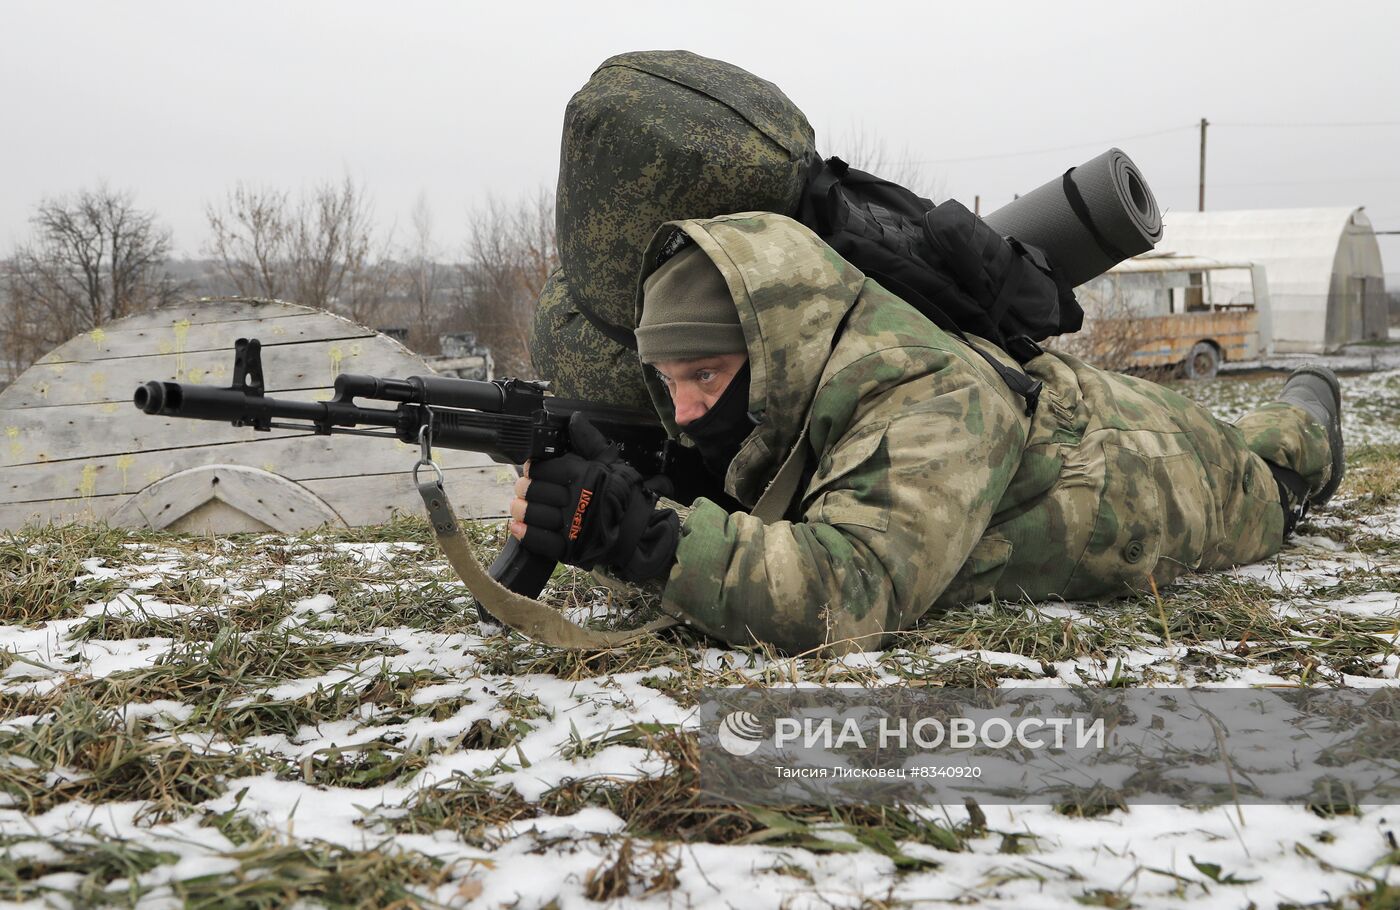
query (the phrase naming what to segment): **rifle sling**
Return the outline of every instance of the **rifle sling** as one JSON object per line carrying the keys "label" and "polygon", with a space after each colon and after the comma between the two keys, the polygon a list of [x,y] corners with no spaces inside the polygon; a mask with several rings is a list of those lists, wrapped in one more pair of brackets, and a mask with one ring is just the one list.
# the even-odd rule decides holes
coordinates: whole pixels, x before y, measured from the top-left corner
{"label": "rifle sling", "polygon": [[533,599],[512,591],[493,579],[479,561],[461,528],[444,488],[435,479],[419,482],[418,486],[438,543],[449,563],[479,603],[494,617],[527,637],[555,647],[567,649],[610,649],[628,644],[654,632],[677,624],[679,619],[664,617],[629,631],[603,631],[587,629],[570,621],[559,612]]}

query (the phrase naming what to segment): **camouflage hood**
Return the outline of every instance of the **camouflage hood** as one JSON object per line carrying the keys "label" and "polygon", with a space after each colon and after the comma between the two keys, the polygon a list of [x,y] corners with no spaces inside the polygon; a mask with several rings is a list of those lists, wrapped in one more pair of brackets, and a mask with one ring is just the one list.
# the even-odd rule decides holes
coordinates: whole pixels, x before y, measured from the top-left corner
{"label": "camouflage hood", "polygon": [[[705,252],[720,270],[736,303],[749,352],[751,372],[749,411],[759,422],[735,458],[726,479],[726,490],[746,505],[755,503],[800,435],[844,318],[859,297],[866,278],[805,227],[787,217],[767,212],[752,212],[664,224],[645,252],[633,316],[639,321],[643,301],[640,287],[684,234]],[[678,435],[669,394],[653,370],[645,378],[655,407],[672,435]]]}

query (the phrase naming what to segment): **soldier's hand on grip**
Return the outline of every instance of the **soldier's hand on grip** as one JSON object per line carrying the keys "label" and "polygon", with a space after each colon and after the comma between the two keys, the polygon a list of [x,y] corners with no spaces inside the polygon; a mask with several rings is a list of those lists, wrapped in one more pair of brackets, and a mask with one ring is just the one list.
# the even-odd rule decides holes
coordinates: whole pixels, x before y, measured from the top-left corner
{"label": "soldier's hand on grip", "polygon": [[512,504],[512,533],[520,538],[522,547],[548,558],[585,569],[601,565],[615,569],[625,580],[640,581],[667,574],[679,539],[679,521],[673,510],[655,508],[657,497],[635,469],[619,460],[617,450],[580,414],[574,414],[569,428],[573,452],[528,465],[528,475],[517,484],[517,499]]}

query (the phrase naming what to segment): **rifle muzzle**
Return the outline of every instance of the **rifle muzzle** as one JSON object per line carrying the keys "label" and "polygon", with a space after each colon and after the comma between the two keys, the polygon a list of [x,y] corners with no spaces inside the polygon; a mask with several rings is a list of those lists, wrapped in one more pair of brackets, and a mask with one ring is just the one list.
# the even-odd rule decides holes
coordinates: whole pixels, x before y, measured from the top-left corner
{"label": "rifle muzzle", "polygon": [[133,398],[134,405],[147,414],[235,422],[274,416],[304,417],[315,419],[324,416],[324,408],[318,403],[288,403],[278,410],[286,413],[275,413],[272,409],[273,402],[258,395],[251,395],[243,390],[172,382],[150,381],[136,388]]}
{"label": "rifle muzzle", "polygon": [[159,414],[164,407],[165,399],[164,383],[156,381],[150,381],[136,388],[133,400],[136,407],[149,415]]}

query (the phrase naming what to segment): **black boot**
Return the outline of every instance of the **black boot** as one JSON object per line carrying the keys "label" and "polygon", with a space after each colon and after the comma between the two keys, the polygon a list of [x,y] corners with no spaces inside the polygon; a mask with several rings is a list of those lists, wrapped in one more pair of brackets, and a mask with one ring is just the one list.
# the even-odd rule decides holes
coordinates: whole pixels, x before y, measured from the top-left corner
{"label": "black boot", "polygon": [[1285,538],[1311,506],[1325,504],[1334,494],[1343,478],[1345,463],[1341,419],[1341,393],[1339,381],[1331,369],[1319,364],[1309,364],[1294,370],[1276,400],[1301,408],[1326,428],[1332,462],[1331,476],[1325,486],[1310,495],[1301,476],[1291,469],[1269,463],[1278,484],[1285,515]]}

